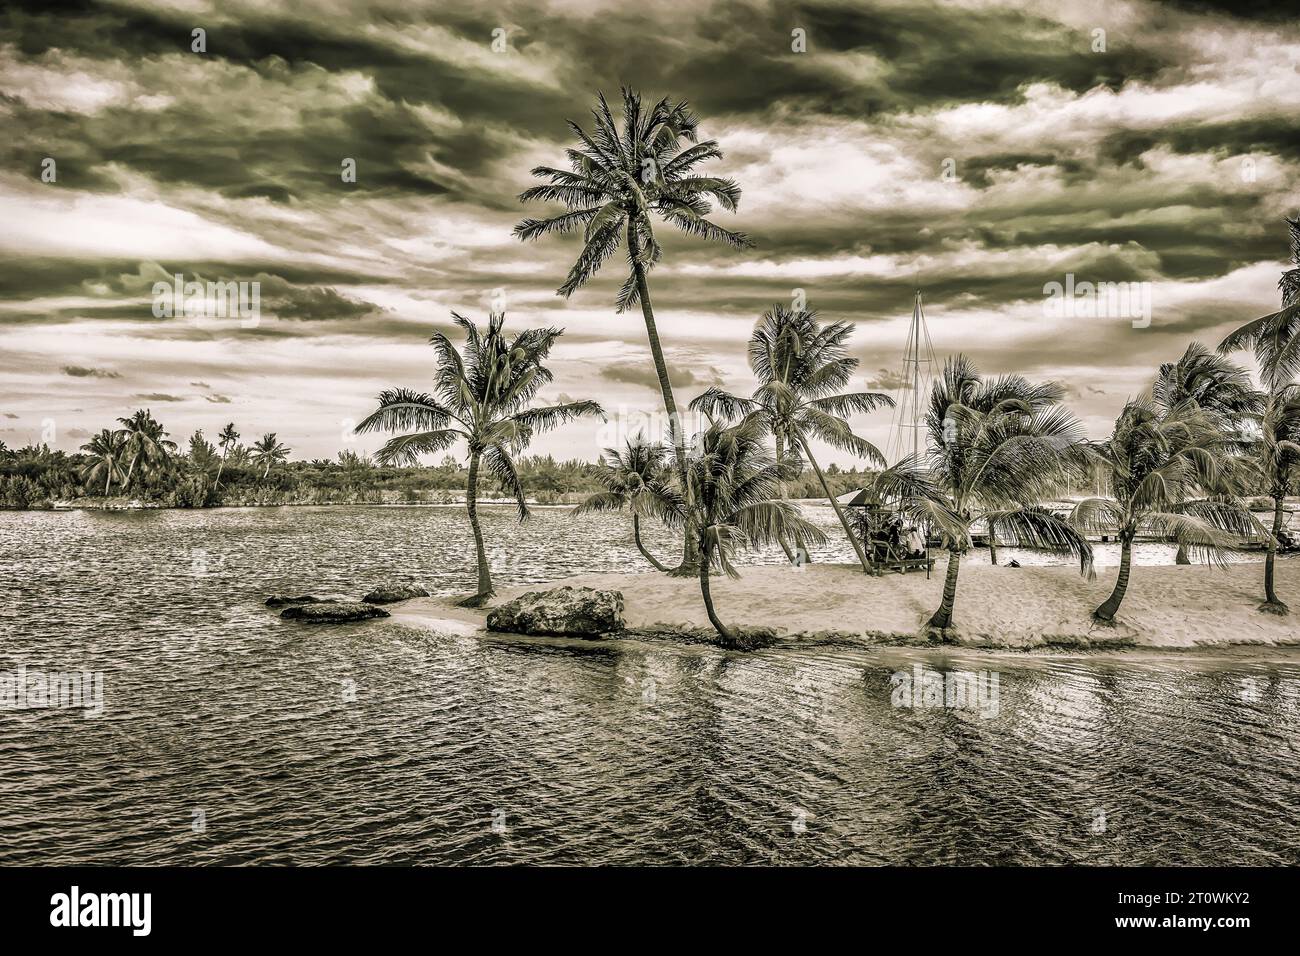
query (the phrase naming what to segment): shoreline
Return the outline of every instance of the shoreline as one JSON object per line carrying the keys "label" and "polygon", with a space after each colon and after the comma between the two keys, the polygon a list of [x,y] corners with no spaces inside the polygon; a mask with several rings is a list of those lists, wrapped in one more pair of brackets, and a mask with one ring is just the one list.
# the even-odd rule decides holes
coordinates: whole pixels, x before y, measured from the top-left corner
{"label": "shoreline", "polygon": [[[273,508],[319,508],[342,507],[379,508],[465,508],[464,498],[447,501],[424,501],[412,502],[400,501],[310,502],[304,501],[224,504],[201,507],[189,507],[139,502],[120,504],[98,504],[75,502],[53,502],[49,508],[0,508],[0,512],[59,512],[82,511],[96,512],[111,511],[179,511],[194,512]],[[475,504],[480,507],[516,506],[514,499],[489,499],[479,498]],[[575,508],[576,504],[564,502],[540,502],[528,500],[529,508]]]}
{"label": "shoreline", "polygon": [[[1300,620],[1259,613],[1262,568],[1255,562],[1218,569],[1195,565],[1145,565],[1134,568],[1129,589],[1115,627],[1092,622],[1090,611],[1108,597],[1117,569],[1106,569],[1091,583],[1071,567],[963,565],[955,607],[956,643],[936,645],[923,636],[920,628],[939,601],[943,584],[942,558],[929,581],[920,572],[871,578],[852,565],[811,564],[798,571],[782,566],[744,567],[739,581],[716,575],[711,582],[718,613],[730,627],[773,627],[779,636],[771,647],[847,646],[1038,652],[1222,651],[1231,648],[1300,648]],[[624,594],[626,630],[607,639],[670,640],[681,643],[714,643],[696,579],[638,572],[577,575],[539,584],[502,589],[487,608],[457,608],[450,597],[419,598],[389,607],[393,622],[419,628],[512,639],[584,642],[585,638],[546,638],[485,631],[485,619],[490,608],[528,591],[568,586],[618,590]],[[1277,561],[1278,592],[1300,596],[1300,560]]]}

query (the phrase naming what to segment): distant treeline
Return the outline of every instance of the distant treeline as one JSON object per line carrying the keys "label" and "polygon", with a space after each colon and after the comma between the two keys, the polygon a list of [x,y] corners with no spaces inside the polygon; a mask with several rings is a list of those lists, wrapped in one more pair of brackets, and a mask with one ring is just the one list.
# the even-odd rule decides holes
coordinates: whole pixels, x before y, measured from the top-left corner
{"label": "distant treeline", "polygon": [[[145,506],[185,508],[285,504],[386,503],[448,503],[464,498],[468,469],[448,454],[437,466],[393,467],[375,465],[368,457],[345,449],[334,459],[268,461],[240,443],[229,443],[224,454],[198,431],[183,450],[174,449],[159,430],[159,455],[142,451],[133,456],[124,446],[69,454],[44,445],[10,449],[0,442],[0,509],[49,509],[56,503],[139,502]],[[529,497],[540,504],[575,503],[600,489],[599,464],[575,459],[558,461],[551,455],[520,457],[517,469]],[[833,464],[826,469],[828,482],[838,494],[864,486],[872,472],[842,469]],[[815,476],[810,473],[788,483],[790,498],[822,497]],[[480,475],[480,497],[510,498],[508,491]]]}

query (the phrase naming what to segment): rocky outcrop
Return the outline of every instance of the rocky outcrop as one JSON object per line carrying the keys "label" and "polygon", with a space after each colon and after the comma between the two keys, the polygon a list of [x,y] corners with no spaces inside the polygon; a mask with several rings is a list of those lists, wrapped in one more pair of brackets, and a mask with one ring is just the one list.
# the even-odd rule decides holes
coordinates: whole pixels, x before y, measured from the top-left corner
{"label": "rocky outcrop", "polygon": [[321,603],[323,599],[317,597],[309,594],[297,596],[273,595],[265,600],[265,606],[272,608],[279,608],[307,604]]}
{"label": "rocky outcrop", "polygon": [[364,620],[371,618],[385,618],[390,616],[388,612],[371,604],[359,602],[322,601],[290,606],[281,611],[281,618],[316,623],[340,623]]}
{"label": "rocky outcrop", "polygon": [[368,604],[384,604],[393,603],[419,597],[429,597],[429,591],[414,585],[392,583],[381,585],[368,593],[361,600]]}
{"label": "rocky outcrop", "polygon": [[624,630],[624,598],[620,591],[565,586],[553,590],[527,592],[492,609],[487,618],[488,630],[535,635],[597,636]]}

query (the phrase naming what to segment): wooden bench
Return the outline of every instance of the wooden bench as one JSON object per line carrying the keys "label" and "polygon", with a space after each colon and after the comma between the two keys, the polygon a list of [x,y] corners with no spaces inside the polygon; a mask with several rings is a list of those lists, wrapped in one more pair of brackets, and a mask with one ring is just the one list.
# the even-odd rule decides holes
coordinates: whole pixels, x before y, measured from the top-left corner
{"label": "wooden bench", "polygon": [[919,558],[902,558],[890,559],[880,564],[883,567],[903,573],[909,570],[923,568],[927,571],[927,577],[936,563],[936,559],[927,557]]}

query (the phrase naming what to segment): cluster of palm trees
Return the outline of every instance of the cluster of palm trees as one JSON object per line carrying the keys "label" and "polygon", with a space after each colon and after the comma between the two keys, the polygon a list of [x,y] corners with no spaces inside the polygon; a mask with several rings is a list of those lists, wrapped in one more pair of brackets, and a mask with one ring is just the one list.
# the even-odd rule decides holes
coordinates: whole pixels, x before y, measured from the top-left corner
{"label": "cluster of palm trees", "polygon": [[104,482],[104,496],[109,495],[114,482],[118,483],[120,492],[127,493],[134,485],[143,489],[165,472],[177,450],[176,444],[167,438],[162,426],[147,409],[139,409],[128,417],[117,418],[119,429],[103,429],[80,449],[92,456],[81,477],[87,485],[97,487],[100,480]]}
{"label": "cluster of palm trees", "polygon": [[[986,379],[964,355],[951,357],[927,401],[927,451],[886,468],[880,451],[852,430],[848,417],[892,406],[889,396],[850,387],[859,362],[846,351],[852,325],[822,322],[812,310],[775,305],[761,316],[748,343],[748,362],[758,386],[746,397],[712,387],[689,403],[706,421],[698,435],[686,436],[651,305],[648,276],[663,255],[654,230],[660,221],[695,237],[744,248],[750,239],[708,219],[714,204],[735,212],[741,191],[733,180],[695,172],[698,164],[723,157],[716,141],[698,139],[698,120],[685,104],[663,99],[648,108],[636,92],[623,89],[621,119],[599,95],[591,129],[569,122],[576,143],[565,151],[569,167],[537,166],[531,172],[545,182],[524,191],[519,200],[561,203],[565,212],[521,221],[514,230],[520,240],[581,232],[582,248],[557,292],[567,298],[590,281],[609,258],[623,249],[627,271],[614,303],[619,313],[639,305],[668,423],[666,442],[638,435],[603,454],[602,488],[576,511],[628,510],[637,549],[658,572],[697,576],[709,618],[725,643],[736,640],[715,609],[709,585],[711,571],[735,575],[734,553],[744,545],[778,544],[792,561],[803,562],[825,535],[786,500],[785,485],[810,467],[844,529],[864,572],[878,573],[812,453],[817,441],[882,468],[870,489],[880,504],[926,527],[949,553],[941,602],[927,624],[941,638],[952,628],[960,565],[979,524],[992,542],[1074,555],[1084,576],[1095,577],[1088,533],[1117,533],[1122,559],[1114,592],[1094,613],[1099,621],[1113,621],[1130,583],[1133,540],[1148,534],[1178,543],[1179,561],[1219,560],[1246,535],[1268,541],[1264,610],[1286,613],[1273,588],[1274,558],[1284,501],[1300,478],[1300,268],[1283,276],[1283,309],[1238,329],[1214,352],[1195,342],[1177,362],[1163,366],[1150,392],[1126,405],[1105,442],[1087,441],[1056,383],[1035,384],[1016,374]],[[481,466],[517,497],[520,521],[528,512],[513,461],[535,434],[582,415],[603,415],[592,400],[532,409],[531,401],[552,376],[543,363],[560,330],[534,328],[506,338],[502,314],[493,313],[485,330],[453,313],[466,338],[463,353],[441,332],[431,337],[437,356],[433,393],[389,389],[356,431],[399,431],[376,455],[380,463],[410,463],[464,441],[470,466],[467,504],[476,550],[479,588],[463,603],[481,605],[494,593],[475,502]],[[1062,484],[1094,475],[1100,467],[1109,476],[1112,497],[1083,499],[1065,516],[1045,507]],[[682,532],[682,560],[671,568],[648,551],[641,534],[643,520],[657,520]],[[1271,533],[1242,503],[1249,488],[1264,485],[1275,504]],[[1265,388],[1261,392],[1224,355],[1246,346],[1255,350]],[[1294,257],[1300,264],[1300,225],[1289,219]]]}
{"label": "cluster of palm trees", "polygon": [[[103,429],[80,448],[90,456],[80,475],[87,488],[98,489],[102,483],[104,497],[110,496],[116,483],[119,494],[146,492],[175,465],[178,448],[148,409],[139,409],[128,417],[118,419],[119,429]],[[286,462],[291,449],[277,440],[276,433],[268,433],[250,447],[241,444],[234,423],[229,423],[219,434],[220,454],[214,488],[219,487],[222,471],[227,463],[261,466],[263,481],[269,476],[271,467]],[[198,431],[190,440],[191,459],[197,461],[195,453],[213,449]]]}

